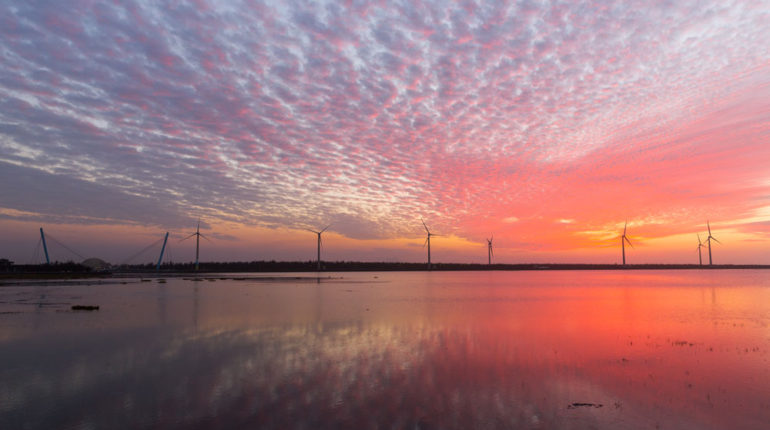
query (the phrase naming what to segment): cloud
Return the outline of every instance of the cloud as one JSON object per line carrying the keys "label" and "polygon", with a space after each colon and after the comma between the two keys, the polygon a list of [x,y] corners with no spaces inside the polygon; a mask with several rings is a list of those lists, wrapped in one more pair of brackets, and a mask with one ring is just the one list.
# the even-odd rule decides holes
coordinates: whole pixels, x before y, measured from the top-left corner
{"label": "cloud", "polygon": [[72,178],[66,175],[52,174],[39,170],[0,162],[0,201],[5,209],[11,209],[15,212],[24,211],[17,215],[5,214],[7,218],[28,220],[36,214],[35,220],[50,223],[63,222],[93,224],[118,223],[145,224],[178,227],[184,225],[188,226],[194,223],[194,218],[180,213],[173,202],[159,199],[126,193],[101,184]]}
{"label": "cloud", "polygon": [[[249,226],[295,226],[321,219],[334,220],[338,233],[361,239],[415,236],[417,214],[424,214],[438,230],[473,239],[496,229],[500,238],[528,236],[527,242],[569,243],[578,224],[590,230],[630,217],[665,219],[671,228],[656,227],[653,233],[663,236],[697,218],[738,218],[768,203],[767,150],[770,40],[764,24],[770,17],[767,7],[739,2],[681,2],[651,5],[643,10],[623,2],[587,2],[553,5],[534,2],[351,2],[205,2],[170,4],[141,1],[129,3],[9,3],[0,7],[0,161],[20,171],[27,194],[6,188],[5,208],[51,217],[57,210],[40,202],[43,196],[61,205],[69,218],[122,220],[133,223],[187,224],[194,216]],[[511,212],[526,220],[571,219],[574,223],[509,222]],[[82,185],[98,198],[85,198],[74,191]]]}

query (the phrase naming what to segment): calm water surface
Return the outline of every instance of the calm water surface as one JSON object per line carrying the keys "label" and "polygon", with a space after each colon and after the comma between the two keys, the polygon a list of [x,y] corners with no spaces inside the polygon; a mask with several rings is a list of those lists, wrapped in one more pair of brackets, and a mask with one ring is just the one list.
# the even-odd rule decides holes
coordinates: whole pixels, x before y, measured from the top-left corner
{"label": "calm water surface", "polygon": [[[323,273],[336,279],[291,279],[298,275],[280,274],[281,280],[234,280],[215,275],[203,282],[181,279],[106,285],[0,286],[0,429],[197,428],[273,428],[277,429],[372,428],[466,429],[471,428],[574,429],[765,429],[770,421],[770,271],[715,271]],[[72,304],[100,305],[97,312],[72,312]]]}

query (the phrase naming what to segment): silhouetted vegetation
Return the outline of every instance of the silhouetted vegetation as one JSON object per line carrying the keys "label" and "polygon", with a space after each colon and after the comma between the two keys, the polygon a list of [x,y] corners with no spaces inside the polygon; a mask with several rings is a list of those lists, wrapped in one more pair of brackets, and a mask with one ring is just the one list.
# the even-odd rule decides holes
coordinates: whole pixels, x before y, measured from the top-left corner
{"label": "silhouetted vegetation", "polygon": [[[45,278],[83,276],[109,276],[113,273],[142,273],[198,273],[291,272],[317,272],[317,261],[274,261],[228,262],[201,262],[196,272],[194,263],[165,263],[161,265],[160,272],[156,272],[156,265],[152,263],[114,266],[107,271],[94,271],[88,267],[74,262],[58,262],[50,264],[28,265],[16,265],[7,260],[0,267],[1,276],[5,278],[20,277],[40,277]],[[751,269],[770,269],[769,265],[719,265],[675,264],[539,264],[490,264],[432,263],[431,271],[528,271],[589,270],[680,270]],[[322,262],[322,271],[331,272],[372,271],[427,271],[427,263],[334,261]]]}
{"label": "silhouetted vegetation", "polygon": [[[673,269],[755,269],[770,268],[765,265],[723,265],[705,266],[682,264],[645,264],[633,265],[605,264],[491,264],[432,263],[431,268],[435,271],[473,271],[496,270],[500,271],[547,270],[650,270]],[[198,272],[317,272],[316,261],[273,261],[231,262],[201,262]],[[427,271],[427,263],[386,262],[330,261],[321,263],[323,271],[335,272],[354,271]],[[163,263],[160,272],[194,272],[194,263]],[[115,269],[122,272],[155,272],[155,265],[149,263],[141,265],[122,266]]]}
{"label": "silhouetted vegetation", "polygon": [[11,264],[0,266],[1,269],[6,272],[21,273],[86,273],[91,271],[90,268],[81,264],[70,261],[68,262],[56,262],[49,264],[14,264],[10,262]]}

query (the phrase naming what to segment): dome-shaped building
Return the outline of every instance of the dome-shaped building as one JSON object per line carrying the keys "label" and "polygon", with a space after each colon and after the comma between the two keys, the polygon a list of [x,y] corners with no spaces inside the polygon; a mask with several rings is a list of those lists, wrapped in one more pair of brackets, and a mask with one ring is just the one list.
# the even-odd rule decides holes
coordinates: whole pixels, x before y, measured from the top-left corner
{"label": "dome-shaped building", "polygon": [[110,268],[110,264],[101,259],[97,258],[88,258],[81,263],[82,265],[87,267],[96,272],[105,271]]}

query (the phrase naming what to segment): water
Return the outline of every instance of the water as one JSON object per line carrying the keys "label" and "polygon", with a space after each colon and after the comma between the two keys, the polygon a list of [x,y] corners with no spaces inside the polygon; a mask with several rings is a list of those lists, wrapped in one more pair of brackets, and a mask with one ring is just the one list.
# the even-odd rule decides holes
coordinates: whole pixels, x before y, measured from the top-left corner
{"label": "water", "polygon": [[[294,279],[296,274],[277,280],[237,280],[219,275],[203,281],[168,279],[167,283],[131,281],[127,284],[0,287],[0,429],[184,428],[355,428],[688,429],[760,429],[770,421],[770,271],[699,271],[343,273],[326,275],[336,279]],[[100,305],[99,312],[72,312],[72,304]]]}

